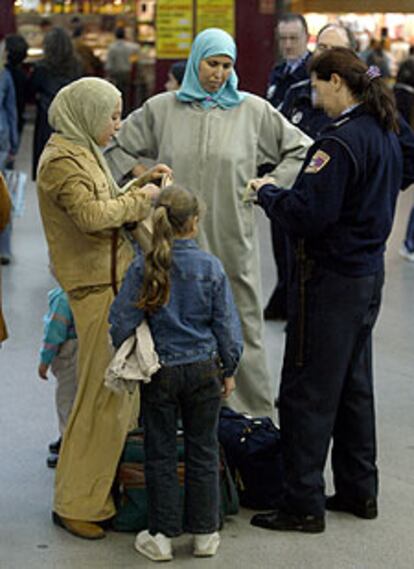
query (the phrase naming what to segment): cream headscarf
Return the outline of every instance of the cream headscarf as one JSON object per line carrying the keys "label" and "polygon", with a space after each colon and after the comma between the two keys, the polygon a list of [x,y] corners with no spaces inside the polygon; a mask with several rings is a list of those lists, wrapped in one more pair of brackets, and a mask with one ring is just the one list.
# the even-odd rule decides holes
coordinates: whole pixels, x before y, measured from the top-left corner
{"label": "cream headscarf", "polygon": [[49,122],[53,129],[68,141],[86,148],[91,151],[107,178],[114,198],[119,193],[119,189],[109,169],[101,148],[97,143],[97,139],[103,132],[108,125],[117,103],[121,98],[121,93],[114,85],[102,79],[87,77],[73,82],[60,90],[54,99],[49,109],[48,116]]}

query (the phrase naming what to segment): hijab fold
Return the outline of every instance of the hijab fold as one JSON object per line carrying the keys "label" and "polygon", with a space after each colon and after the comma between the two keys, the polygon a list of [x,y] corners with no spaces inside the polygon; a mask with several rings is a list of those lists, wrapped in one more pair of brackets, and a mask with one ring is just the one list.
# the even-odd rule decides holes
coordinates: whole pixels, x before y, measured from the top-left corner
{"label": "hijab fold", "polygon": [[119,194],[120,190],[111,173],[103,154],[102,149],[96,141],[108,126],[117,104],[121,97],[121,93],[114,85],[100,78],[86,77],[73,82],[60,90],[52,102],[48,115],[49,122],[53,129],[65,139],[90,151],[93,155],[107,178],[111,191],[112,196],[115,197]]}
{"label": "hijab fold", "polygon": [[176,93],[177,98],[182,102],[198,102],[206,109],[217,106],[227,109],[240,105],[244,99],[246,95],[237,89],[238,83],[238,78],[234,68],[223,86],[216,92],[211,93],[203,89],[199,80],[199,67],[201,60],[214,56],[227,56],[231,58],[234,64],[236,62],[237,52],[235,43],[232,37],[226,31],[216,28],[208,28],[197,35],[193,43],[189,59],[186,66],[186,70],[181,88]]}

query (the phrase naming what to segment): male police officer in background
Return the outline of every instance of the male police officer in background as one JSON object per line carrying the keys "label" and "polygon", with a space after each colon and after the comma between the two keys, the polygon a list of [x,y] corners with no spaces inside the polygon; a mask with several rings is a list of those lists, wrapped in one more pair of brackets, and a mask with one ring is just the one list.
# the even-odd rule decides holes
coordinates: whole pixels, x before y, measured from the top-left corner
{"label": "male police officer in background", "polygon": [[[296,126],[305,132],[314,139],[318,136],[323,127],[327,125],[331,120],[322,109],[314,106],[310,78],[308,77],[291,86],[286,93],[280,109],[285,116]],[[356,46],[355,38],[350,30],[338,23],[329,23],[322,27],[317,36],[316,41],[316,46],[313,56],[316,56],[324,50],[334,47],[346,47],[354,50]]]}
{"label": "male police officer in background", "polygon": [[[283,61],[275,66],[271,72],[266,97],[273,106],[280,109],[287,91],[292,85],[308,77],[307,62],[311,55],[307,48],[308,34],[307,23],[302,15],[291,13],[281,17],[277,27],[277,32],[280,55]],[[273,251],[277,269],[278,282],[264,312],[264,318],[269,319],[287,319],[287,288],[289,269],[289,259],[287,238],[276,222],[272,220],[271,227]],[[267,172],[265,167],[258,174],[263,175]]]}
{"label": "male police officer in background", "polygon": [[307,49],[308,33],[306,21],[302,15],[293,13],[282,16],[279,21],[277,28],[277,33],[279,50],[282,62],[276,65],[271,72],[266,97],[273,106],[279,107],[283,101],[285,94],[290,86],[308,77],[307,62],[311,54]]}

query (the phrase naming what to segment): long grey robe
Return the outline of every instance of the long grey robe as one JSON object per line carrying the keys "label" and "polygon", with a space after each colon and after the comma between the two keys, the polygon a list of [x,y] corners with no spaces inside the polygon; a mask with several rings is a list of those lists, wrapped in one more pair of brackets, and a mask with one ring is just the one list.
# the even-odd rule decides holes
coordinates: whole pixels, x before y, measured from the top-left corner
{"label": "long grey robe", "polygon": [[265,163],[278,164],[272,174],[281,187],[290,187],[299,171],[311,139],[289,123],[282,115],[263,99],[249,94],[239,106],[224,110],[218,107],[206,110],[196,103],[180,103],[172,92],[154,96],[124,121],[115,141],[105,154],[113,174],[118,181],[135,166],[138,160],[145,157],[167,164],[172,168],[175,181],[199,195],[206,204],[206,213],[202,220],[199,241],[201,246],[220,258],[229,277],[243,327],[245,348],[236,379],[236,389],[229,401],[231,408],[254,415],[273,415],[273,387],[268,374],[264,349],[259,249],[253,205],[241,201],[248,180],[257,176],[257,167]]}

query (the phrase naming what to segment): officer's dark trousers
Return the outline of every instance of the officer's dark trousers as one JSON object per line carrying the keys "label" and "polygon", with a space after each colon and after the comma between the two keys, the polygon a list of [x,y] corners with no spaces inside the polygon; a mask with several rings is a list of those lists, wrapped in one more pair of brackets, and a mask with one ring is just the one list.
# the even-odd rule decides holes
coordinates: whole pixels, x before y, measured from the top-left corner
{"label": "officer's dark trousers", "polygon": [[362,499],[377,495],[377,481],[375,426],[371,349],[371,333],[379,312],[384,271],[368,277],[350,278],[308,263],[298,265],[291,301],[280,393],[280,418],[286,479],[283,508],[294,513],[324,516],[325,502],[323,473],[331,438],[333,438],[332,463],[336,492],[351,499]]}

